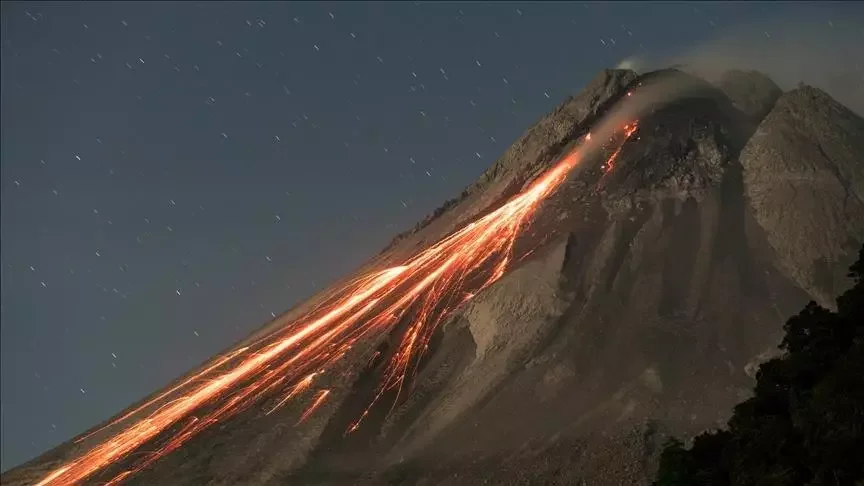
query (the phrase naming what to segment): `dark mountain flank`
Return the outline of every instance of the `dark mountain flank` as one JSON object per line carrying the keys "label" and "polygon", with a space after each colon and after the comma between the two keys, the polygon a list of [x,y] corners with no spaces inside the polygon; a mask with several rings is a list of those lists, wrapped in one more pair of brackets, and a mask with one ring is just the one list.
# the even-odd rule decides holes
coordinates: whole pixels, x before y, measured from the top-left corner
{"label": "dark mountain flank", "polygon": [[[371,342],[325,378],[333,395],[311,420],[294,426],[309,401],[292,403],[269,416],[256,406],[198,435],[179,450],[130,478],[127,484],[426,484],[649,484],[654,478],[661,449],[668,436],[689,437],[727,422],[735,405],[750,396],[757,366],[777,354],[785,320],[811,299],[827,305],[852,284],[845,274],[864,238],[864,121],[819,90],[805,86],[783,94],[765,74],[731,71],[715,85],[673,69],[639,75],[628,70],[607,70],[531,128],[474,183],[411,230],[396,238],[377,261],[397,261],[499,206],[539,176],[585,136],[607,137],[604,126],[636,122],[638,127],[609,163],[611,149],[587,154],[560,189],[544,202],[514,248],[520,260],[505,276],[459,309],[439,330],[418,370],[397,403],[383,403],[354,434],[343,434],[366,404],[383,370],[368,358],[388,342]],[[4,475],[3,484],[28,484],[76,450],[68,445]],[[628,112],[626,99],[638,106]]]}
{"label": "dark mountain flank", "polygon": [[753,396],[737,405],[726,427],[699,434],[687,448],[680,439],[671,439],[664,448],[655,486],[688,486],[693,484],[732,485],[766,484],[775,485],[860,485],[864,479],[864,464],[858,459],[864,447],[864,346],[864,245],[856,262],[850,267],[849,275],[855,282],[854,286],[836,299],[837,312],[832,312],[812,302],[784,324],[785,335],[779,347],[784,354],[760,365]]}

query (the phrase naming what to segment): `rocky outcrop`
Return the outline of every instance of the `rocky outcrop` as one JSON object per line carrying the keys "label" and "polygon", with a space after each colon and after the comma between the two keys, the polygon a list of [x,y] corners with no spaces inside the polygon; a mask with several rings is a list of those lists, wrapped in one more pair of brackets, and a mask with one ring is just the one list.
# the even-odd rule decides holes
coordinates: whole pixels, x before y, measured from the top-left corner
{"label": "rocky outcrop", "polygon": [[845,269],[852,262],[864,234],[864,120],[816,88],[804,86],[783,95],[758,128],[741,155],[746,192],[756,218],[777,255],[780,268],[813,298],[825,307],[833,307],[834,296],[846,289]]}
{"label": "rocky outcrop", "polygon": [[[434,405],[420,417],[416,418],[405,433],[414,436],[410,444],[416,450],[481,401],[509,375],[522,368],[536,353],[536,349],[554,328],[556,319],[561,316],[568,305],[562,291],[564,261],[567,245],[565,240],[554,246],[548,254],[514,271],[469,304],[457,318],[457,322],[450,327],[451,331],[461,325],[466,327],[473,341],[474,357],[460,375],[462,379],[452,379],[445,389],[440,390],[434,400]],[[400,456],[410,454],[410,450],[399,447]],[[406,403],[409,407],[417,403]]]}
{"label": "rocky outcrop", "polygon": [[[685,197],[697,194],[721,182],[727,165],[733,160],[750,133],[749,125],[720,90],[703,81],[679,72],[664,75],[663,83],[686,87],[687,94],[666,103],[659,110],[653,111],[640,118],[639,136],[628,142],[615,168],[602,183],[607,201],[629,198]],[[633,96],[639,96],[638,90]]]}

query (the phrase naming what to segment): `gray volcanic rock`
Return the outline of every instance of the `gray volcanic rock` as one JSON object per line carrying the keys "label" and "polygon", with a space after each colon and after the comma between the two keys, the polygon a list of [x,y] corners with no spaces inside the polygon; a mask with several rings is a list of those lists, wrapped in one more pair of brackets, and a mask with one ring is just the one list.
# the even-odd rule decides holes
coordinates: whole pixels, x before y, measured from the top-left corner
{"label": "gray volcanic rock", "polygon": [[[364,440],[365,462],[383,473],[361,476],[364,484],[643,484],[651,481],[661,445],[668,434],[691,436],[726,422],[734,405],[749,395],[755,366],[773,353],[786,319],[815,294],[791,275],[760,215],[779,216],[752,205],[752,183],[745,189],[745,170],[738,154],[747,145],[747,164],[758,166],[752,153],[753,114],[742,113],[722,91],[677,72],[658,73],[697,88],[641,118],[637,135],[625,144],[611,174],[593,170],[604,158],[591,162],[543,206],[531,238],[546,234],[550,243],[528,265],[512,272],[466,307],[445,329],[438,347],[413,386],[421,393],[406,400]],[[334,485],[351,477],[350,459],[359,453],[356,445],[321,447],[304,469],[285,478]],[[832,226],[831,241],[861,239],[854,226]],[[851,159],[838,179],[852,181],[862,166],[860,156],[856,165]],[[793,201],[764,200],[774,211],[794,211]],[[521,334],[499,334],[499,329],[513,329],[514,320],[521,322]],[[850,215],[864,222],[864,208],[849,206]],[[787,104],[782,97],[760,130]],[[489,329],[507,344],[490,347]],[[841,273],[848,265],[835,261],[827,266]],[[819,208],[814,204],[797,209],[804,212]],[[826,128],[843,121],[825,120]],[[837,125],[841,139],[847,129]],[[805,228],[785,228],[788,234]],[[864,156],[864,147],[851,149]]]}
{"label": "gray volcanic rock", "polygon": [[[545,116],[528,130],[491,166],[472,184],[463,191],[460,196],[446,202],[409,231],[399,234],[384,251],[415,234],[446,214],[455,216],[457,223],[472,218],[480,208],[484,209],[515,194],[525,182],[551,163],[553,158],[560,154],[564,146],[585,133],[601,114],[625,94],[628,87],[632,85],[638,76],[634,71],[606,69],[596,76],[580,94],[570,97],[550,114]],[[444,232],[449,232],[455,226],[450,224]]]}
{"label": "gray volcanic rock", "polygon": [[860,242],[864,236],[864,120],[816,88],[805,86],[782,95],[771,112],[760,125],[741,155],[746,190],[756,218],[777,254],[779,263],[786,274],[823,306],[832,307],[834,298],[845,286],[845,269],[853,260]]}
{"label": "gray volcanic rock", "polygon": [[766,116],[783,92],[768,76],[756,71],[731,70],[724,73],[718,82],[718,86],[729,98],[735,107],[752,119],[758,122]]}
{"label": "gray volcanic rock", "polygon": [[859,68],[834,75],[825,80],[825,89],[844,104],[848,108],[860,116],[864,116],[864,72]]}
{"label": "gray volcanic rock", "polygon": [[[294,426],[311,398],[294,400],[270,416],[265,413],[279,397],[275,396],[198,435],[179,450],[132,477],[128,484],[385,484],[389,485],[562,484],[647,484],[652,479],[663,442],[669,434],[688,437],[725,422],[735,405],[750,394],[755,366],[775,351],[786,319],[812,298],[824,301],[843,290],[848,250],[863,239],[864,126],[862,120],[812,87],[795,90],[769,103],[775,92],[760,75],[749,73],[719,87],[672,69],[639,76],[630,71],[604,71],[585,90],[534,126],[472,186],[409,233],[400,236],[378,261],[396,260],[498,205],[555,162],[610,111],[651,92],[647,85],[656,81],[683,91],[638,115],[638,130],[621,148],[610,170],[611,147],[585,156],[568,181],[543,204],[516,244],[514,254],[531,256],[456,312],[435,336],[420,367],[393,407],[382,402],[352,435],[343,433],[368,403],[385,368],[370,357],[401,337],[397,332],[381,341],[359,344],[341,366],[320,378],[333,396],[308,422]],[[31,484],[61,459],[74,456],[74,446],[68,444],[3,476],[3,484]],[[117,473],[130,465],[122,461],[109,471]]]}
{"label": "gray volcanic rock", "polygon": [[720,90],[703,81],[680,72],[662,75],[666,81],[687,87],[687,95],[664,104],[661,109],[641,118],[638,138],[627,143],[626,152],[622,152],[619,162],[603,183],[604,193],[609,201],[633,197],[680,196],[690,193],[696,194],[720,182],[726,167],[743,144],[750,132],[749,125]]}

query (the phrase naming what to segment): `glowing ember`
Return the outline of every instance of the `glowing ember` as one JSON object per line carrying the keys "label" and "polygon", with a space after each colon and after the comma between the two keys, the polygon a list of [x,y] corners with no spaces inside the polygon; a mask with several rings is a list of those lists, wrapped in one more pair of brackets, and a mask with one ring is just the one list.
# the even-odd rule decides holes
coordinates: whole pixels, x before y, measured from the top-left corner
{"label": "glowing ember", "polygon": [[[606,172],[610,172],[614,168],[614,164],[620,152],[623,147],[623,143],[618,146],[618,147],[606,161],[601,168]],[[631,137],[638,127],[638,123],[639,122],[635,121],[630,123],[623,126],[623,133],[625,141]]]}
{"label": "glowing ember", "polygon": [[329,390],[321,390],[317,395],[315,399],[312,403],[307,409],[301,416],[297,423],[298,424],[302,423],[318,409],[328,396],[330,392]]}
{"label": "glowing ember", "polygon": [[[585,146],[579,146],[503,206],[441,240],[401,265],[360,277],[335,292],[322,304],[279,331],[249,346],[227,353],[183,382],[76,442],[78,442],[139,415],[135,422],[109,437],[85,453],[51,472],[38,485],[69,485],[88,478],[149,442],[151,450],[130,469],[115,475],[107,484],[117,484],[179,447],[202,430],[247,408],[262,398],[278,391],[282,398],[265,413],[272,412],[311,388],[316,377],[341,360],[360,339],[390,331],[412,310],[412,318],[398,347],[389,362],[375,397],[348,431],[356,430],[374,405],[389,391],[396,391],[395,404],[438,327],[455,309],[503,276],[513,260],[513,248],[517,237],[543,200],[557,188],[582,158]],[[305,421],[327,400],[331,390],[319,390],[297,423]],[[634,122],[623,127],[623,136],[605,166],[610,171],[624,142],[637,130]]]}

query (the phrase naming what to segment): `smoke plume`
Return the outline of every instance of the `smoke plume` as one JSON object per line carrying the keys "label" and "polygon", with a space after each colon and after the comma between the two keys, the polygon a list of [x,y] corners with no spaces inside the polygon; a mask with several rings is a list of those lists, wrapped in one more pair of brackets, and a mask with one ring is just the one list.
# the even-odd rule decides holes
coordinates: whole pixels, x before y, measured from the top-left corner
{"label": "smoke plume", "polygon": [[620,66],[641,71],[676,65],[681,69],[710,81],[715,81],[728,69],[755,70],[768,75],[785,91],[793,89],[800,83],[818,87],[860,115],[864,115],[864,26],[852,18],[821,22],[786,18],[776,18],[755,24],[737,26],[729,29],[707,42],[684,50],[664,59],[655,59],[635,57],[623,60]]}

